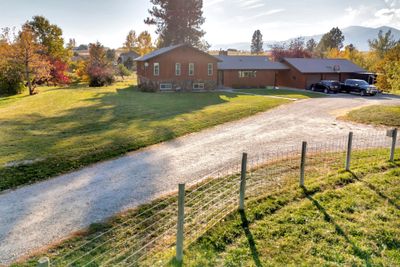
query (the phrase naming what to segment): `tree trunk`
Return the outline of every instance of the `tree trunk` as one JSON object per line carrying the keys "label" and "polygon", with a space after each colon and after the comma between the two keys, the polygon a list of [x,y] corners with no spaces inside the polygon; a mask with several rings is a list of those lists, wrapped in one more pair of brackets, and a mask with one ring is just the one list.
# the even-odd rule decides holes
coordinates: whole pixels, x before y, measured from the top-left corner
{"label": "tree trunk", "polygon": [[27,63],[25,66],[25,77],[27,81],[27,85],[29,89],[29,93],[30,95],[34,95],[34,90],[32,86],[32,84],[30,78],[29,66]]}

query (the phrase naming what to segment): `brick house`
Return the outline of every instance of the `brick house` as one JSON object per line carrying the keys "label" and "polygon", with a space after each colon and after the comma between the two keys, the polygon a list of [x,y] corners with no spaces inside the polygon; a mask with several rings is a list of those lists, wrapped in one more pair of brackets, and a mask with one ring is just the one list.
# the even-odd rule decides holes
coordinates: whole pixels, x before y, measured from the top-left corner
{"label": "brick house", "polygon": [[281,62],[287,66],[288,66],[289,70],[279,72],[277,83],[281,86],[295,88],[303,88],[301,89],[309,88],[311,84],[324,80],[334,80],[343,81],[350,78],[359,78],[368,80],[369,75],[372,75],[362,68],[350,61],[345,59],[328,59],[294,58],[286,58]]}
{"label": "brick house", "polygon": [[304,89],[321,80],[336,80],[343,81],[349,78],[355,78],[367,80],[372,74],[348,60],[341,59],[286,58],[280,62],[271,62],[264,56],[229,56],[225,53],[215,56],[184,44],[159,49],[141,57],[136,58],[138,82],[139,87],[154,91],[163,90],[183,91],[202,90],[212,90],[219,87],[248,88],[275,86]]}
{"label": "brick house", "polygon": [[138,86],[153,90],[182,90],[186,91],[197,90],[212,90],[217,88],[217,64],[220,60],[212,56],[207,53],[192,47],[188,45],[182,44],[159,49],[150,53],[135,59],[137,66]]}

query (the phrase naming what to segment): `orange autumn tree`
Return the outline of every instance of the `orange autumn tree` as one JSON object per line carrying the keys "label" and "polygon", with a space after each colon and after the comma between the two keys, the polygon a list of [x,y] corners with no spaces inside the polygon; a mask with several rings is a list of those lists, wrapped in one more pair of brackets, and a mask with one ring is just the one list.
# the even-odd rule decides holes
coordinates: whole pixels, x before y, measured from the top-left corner
{"label": "orange autumn tree", "polygon": [[26,82],[26,86],[28,87],[30,96],[31,95],[37,94],[36,87],[37,84],[41,84],[47,81],[50,77],[50,73],[51,67],[50,63],[47,59],[43,54],[44,49],[42,45],[38,44],[32,30],[27,27],[23,27],[23,28],[19,33],[15,43],[15,58],[17,62],[23,66],[24,77]]}

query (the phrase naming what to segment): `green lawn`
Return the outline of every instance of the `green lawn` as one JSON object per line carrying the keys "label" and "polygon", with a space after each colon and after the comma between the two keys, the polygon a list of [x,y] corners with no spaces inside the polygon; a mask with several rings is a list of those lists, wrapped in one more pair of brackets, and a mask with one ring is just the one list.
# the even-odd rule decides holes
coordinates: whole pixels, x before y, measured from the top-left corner
{"label": "green lawn", "polygon": [[[298,171],[294,168],[298,163],[288,159],[272,163],[249,172],[248,187],[257,176],[256,182],[265,179],[270,170],[287,166],[295,171],[282,176],[276,185],[269,184],[257,194],[248,193],[245,212],[233,212],[186,248],[184,258],[184,266],[398,266],[400,262],[400,165],[398,152],[395,163],[387,163],[388,149],[381,150],[354,151],[352,173],[343,171],[343,153],[330,153],[309,158],[306,179],[306,188],[299,188],[298,183]],[[117,262],[131,255],[133,251],[142,248],[141,239],[149,241],[147,235],[151,233],[154,239],[157,235],[157,222],[164,219],[166,206],[176,207],[176,195],[171,195],[117,216],[106,223],[92,225],[88,232],[84,232],[13,266],[34,266],[40,256],[48,256],[55,266],[63,266],[77,259],[73,266],[80,266],[94,260],[89,266],[97,266],[113,260]],[[172,232],[158,245],[154,244],[149,249],[153,251],[150,257],[139,266],[174,266],[174,246],[167,245],[174,241],[176,219],[171,224]],[[209,196],[213,191],[220,192],[222,187],[218,179],[204,182],[188,190],[186,202],[194,199],[202,205],[209,201]],[[190,218],[192,206],[185,206],[186,217]],[[238,174],[223,179],[238,181]],[[186,230],[186,236],[191,235],[190,231]],[[185,229],[190,227],[186,224]]]}
{"label": "green lawn", "polygon": [[389,126],[400,127],[400,106],[389,106],[377,105],[375,106],[369,106],[354,110],[348,113],[344,118],[345,119],[360,123]]}
{"label": "green lawn", "polygon": [[297,89],[237,89],[233,91],[259,95],[276,96],[288,98],[301,99],[313,98],[324,97],[325,95],[318,93],[303,90]]}
{"label": "green lawn", "polygon": [[226,122],[239,119],[290,102],[286,100],[222,92],[196,93],[140,93],[133,84],[133,80],[126,80],[105,88],[90,88],[84,85],[77,85],[61,88],[39,88],[40,94],[33,96],[20,95],[22,96],[0,98],[0,191],[77,169],[92,163],[118,156],[133,150]]}

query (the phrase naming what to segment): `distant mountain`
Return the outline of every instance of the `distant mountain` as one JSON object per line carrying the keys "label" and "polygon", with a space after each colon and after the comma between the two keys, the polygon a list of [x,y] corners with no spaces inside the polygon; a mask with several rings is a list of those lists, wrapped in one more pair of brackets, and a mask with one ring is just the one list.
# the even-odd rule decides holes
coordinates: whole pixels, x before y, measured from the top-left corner
{"label": "distant mountain", "polygon": [[[378,34],[379,30],[386,32],[390,29],[395,38],[396,39],[400,40],[400,30],[388,26],[384,26],[377,28],[373,28],[358,26],[351,26],[346,28],[341,29],[345,37],[344,45],[351,44],[355,45],[358,50],[365,51],[369,50],[368,40],[376,38]],[[230,48],[240,50],[250,50],[250,42],[239,42],[237,43],[223,44],[213,45],[211,49],[215,50],[224,49],[224,50]],[[312,38],[319,42],[323,34],[317,34],[319,35],[307,36],[304,37],[306,41]],[[269,45],[276,43],[282,43],[282,41],[268,41],[264,43],[264,49],[269,51]],[[285,42],[288,42],[292,39],[290,39]]]}

